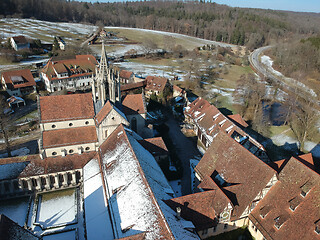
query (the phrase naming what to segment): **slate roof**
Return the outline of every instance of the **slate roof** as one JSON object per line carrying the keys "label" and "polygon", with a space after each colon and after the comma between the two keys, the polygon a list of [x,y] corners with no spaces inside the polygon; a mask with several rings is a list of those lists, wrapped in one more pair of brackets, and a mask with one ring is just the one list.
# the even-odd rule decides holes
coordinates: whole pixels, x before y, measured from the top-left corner
{"label": "slate roof", "polygon": [[[285,239],[303,239],[308,240],[319,239],[320,235],[315,232],[316,226],[318,226],[320,217],[320,176],[311,168],[307,160],[310,160],[311,154],[300,156],[296,158],[292,157],[289,161],[286,162],[284,167],[279,174],[279,180],[270,190],[264,198],[258,204],[249,216],[250,220],[254,223],[262,234],[268,239],[280,240]],[[306,193],[305,197],[301,196],[302,190]],[[290,207],[295,210],[290,210]],[[277,230],[276,224],[279,228]]]}
{"label": "slate roof", "polygon": [[147,112],[145,106],[143,96],[142,94],[128,94],[130,95],[126,95],[122,102],[122,109],[121,109],[124,114],[127,115],[143,114]]}
{"label": "slate roof", "polygon": [[[21,70],[17,70],[2,72],[2,76],[4,79],[6,84],[9,89],[15,89],[32,86],[36,86],[36,84],[31,72],[30,69],[23,69]],[[22,83],[14,84],[14,82],[17,81]]]}
{"label": "slate roof", "polygon": [[[254,199],[263,188],[264,188],[274,175],[276,171],[266,164],[229,136],[223,131],[220,130],[195,169],[195,171],[199,174],[201,178],[210,177],[215,181],[231,201],[234,208],[231,219],[238,219],[242,214],[246,208]],[[224,179],[225,183],[223,184],[219,183],[216,177],[218,174]]]}
{"label": "slate roof", "polygon": [[70,128],[45,131],[42,134],[42,140],[43,147],[44,149],[57,147],[62,146],[66,146],[82,144],[87,143],[93,143],[97,142],[97,135],[95,126],[89,126],[87,127],[78,127]]}
{"label": "slate roof", "polygon": [[61,121],[75,120],[82,119],[92,119],[95,115],[94,111],[94,107],[91,93],[87,93],[85,94],[72,94],[68,95],[48,96],[40,97],[40,122],[43,123]]}
{"label": "slate roof", "polygon": [[[76,55],[74,59],[69,59],[63,60],[53,61],[53,59],[50,59],[47,64],[42,70],[43,73],[46,74],[49,80],[66,79],[64,78],[74,77],[87,76],[92,75],[95,71],[96,65],[98,64],[95,58],[91,55]],[[60,78],[55,74],[57,73],[59,74],[64,73],[68,73],[67,77]]]}
{"label": "slate roof", "polygon": [[147,76],[146,78],[147,84],[145,88],[147,91],[151,91],[150,90],[162,92],[164,89],[168,80],[166,79],[168,78],[153,76]]}

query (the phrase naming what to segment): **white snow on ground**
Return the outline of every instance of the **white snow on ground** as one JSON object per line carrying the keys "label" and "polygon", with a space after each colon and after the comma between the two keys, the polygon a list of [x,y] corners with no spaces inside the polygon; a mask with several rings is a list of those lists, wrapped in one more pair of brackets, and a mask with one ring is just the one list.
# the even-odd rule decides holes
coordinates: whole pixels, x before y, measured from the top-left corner
{"label": "white snow on ground", "polygon": [[308,151],[309,152],[311,152],[313,156],[320,158],[320,145],[319,143],[317,144],[313,142],[307,141],[306,140],[304,147],[304,149]]}
{"label": "white snow on ground", "polygon": [[86,223],[87,237],[88,240],[97,240],[102,239],[104,240],[113,239],[113,234],[112,225],[109,217],[109,213],[102,183],[102,180],[98,160],[94,159],[88,163],[84,166],[83,170],[84,184],[84,203]]}
{"label": "white snow on ground", "polygon": [[[285,149],[290,150],[294,150],[298,149],[298,141],[295,139],[288,136],[284,134],[280,134],[275,136],[274,136],[271,138],[274,144],[278,145],[279,146],[283,146]],[[311,152],[314,157],[320,157],[320,144],[318,143],[319,144],[310,141],[306,141],[304,146],[304,150]]]}
{"label": "white snow on ground", "polygon": [[174,192],[176,197],[178,197],[182,196],[181,181],[182,180],[172,180],[174,181],[170,181],[169,183],[172,188]]}
{"label": "white snow on ground", "polygon": [[69,231],[55,234],[48,235],[43,237],[43,240],[75,240],[76,238],[76,232],[75,230],[71,230],[73,231]]}
{"label": "white snow on ground", "polygon": [[41,194],[38,205],[37,222],[45,228],[76,222],[77,220],[76,216],[77,214],[77,205],[75,188],[71,190],[63,190],[50,193]]}
{"label": "white snow on ground", "polygon": [[296,80],[291,78],[286,77],[281,73],[278,71],[277,71],[272,67],[273,63],[273,62],[269,56],[264,55],[262,56],[261,57],[261,62],[266,66],[268,71],[280,77],[285,81],[288,83],[293,83],[299,86],[305,90],[303,91],[306,91],[310,93],[313,97],[317,97],[317,95],[312,89],[308,87],[304,84],[299,81]]}
{"label": "white snow on ground", "polygon": [[139,75],[143,77],[145,77],[149,75],[153,75],[158,76],[165,77],[170,79],[176,76],[180,79],[184,79],[186,75],[186,73],[179,71],[181,70],[175,69],[173,72],[170,66],[163,66],[159,65],[145,64],[133,62],[118,62],[120,63],[115,63],[113,64],[119,66],[122,68],[133,71],[134,73]]}
{"label": "white snow on ground", "polygon": [[268,56],[264,55],[261,58],[261,62],[265,65],[267,66],[268,70],[277,75],[278,76],[282,76],[282,73],[279,72],[273,69],[272,64],[273,66],[273,60],[270,60],[272,59]]}
{"label": "white snow on ground", "polygon": [[2,201],[0,201],[0,214],[4,214],[5,215],[15,222],[19,224],[20,226],[24,226],[26,219],[28,211],[29,199],[28,197],[23,197],[25,198],[20,198]]}

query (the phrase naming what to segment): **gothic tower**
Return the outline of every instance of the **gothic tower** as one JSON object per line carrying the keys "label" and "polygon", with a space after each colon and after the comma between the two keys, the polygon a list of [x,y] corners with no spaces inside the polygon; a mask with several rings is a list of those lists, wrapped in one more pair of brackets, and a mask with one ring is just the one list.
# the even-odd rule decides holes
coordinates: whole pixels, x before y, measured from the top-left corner
{"label": "gothic tower", "polygon": [[120,84],[119,71],[117,71],[113,68],[110,67],[108,63],[104,45],[104,42],[102,42],[102,48],[101,57],[99,65],[96,69],[96,74],[93,79],[92,86],[92,92],[94,101],[100,110],[105,103],[107,99],[116,104],[116,101],[120,101],[121,95],[120,88]]}

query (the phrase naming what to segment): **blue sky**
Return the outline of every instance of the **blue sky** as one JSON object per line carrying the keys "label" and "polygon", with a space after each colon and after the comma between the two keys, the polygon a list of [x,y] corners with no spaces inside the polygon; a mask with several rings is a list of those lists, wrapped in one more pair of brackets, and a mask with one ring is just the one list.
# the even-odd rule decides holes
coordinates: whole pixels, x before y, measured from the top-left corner
{"label": "blue sky", "polygon": [[266,9],[285,10],[293,11],[306,12],[320,12],[320,0],[213,0],[216,2],[220,4],[224,4],[229,5],[235,7],[243,7],[262,8]]}
{"label": "blue sky", "polygon": [[[267,9],[284,10],[304,12],[320,12],[320,0],[210,0],[220,4],[224,4],[235,7],[241,7],[262,8]],[[110,2],[121,1],[123,0],[98,0],[100,2]],[[88,0],[90,2],[97,2],[97,0]]]}

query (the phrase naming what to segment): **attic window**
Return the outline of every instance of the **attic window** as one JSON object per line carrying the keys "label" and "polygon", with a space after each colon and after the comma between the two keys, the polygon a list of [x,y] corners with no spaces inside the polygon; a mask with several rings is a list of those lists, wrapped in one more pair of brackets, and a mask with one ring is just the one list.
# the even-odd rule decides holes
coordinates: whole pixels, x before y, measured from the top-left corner
{"label": "attic window", "polygon": [[72,125],[73,127],[73,123],[69,123],[70,128]]}
{"label": "attic window", "polygon": [[219,125],[221,128],[226,121],[226,119],[225,119],[219,123]]}
{"label": "attic window", "polygon": [[88,125],[89,123],[89,121],[87,121],[86,120],[85,125]]}
{"label": "attic window", "polygon": [[265,218],[268,213],[270,212],[271,208],[270,206],[265,206],[261,208],[260,211],[260,216],[261,218]]}
{"label": "attic window", "polygon": [[304,184],[304,185],[300,187],[301,191],[300,195],[303,197],[307,197],[306,196],[313,186],[313,184],[310,180],[308,181]]}
{"label": "attic window", "polygon": [[85,149],[86,151],[90,150],[90,147],[86,147]]}
{"label": "attic window", "polygon": [[55,126],[54,124],[50,127],[55,128],[56,128],[56,124]]}
{"label": "attic window", "polygon": [[286,220],[287,219],[283,216],[278,216],[278,217],[274,219],[275,223],[274,226],[278,229],[280,229],[283,224]]}
{"label": "attic window", "polygon": [[58,155],[57,154],[57,152],[52,152],[52,156]]}
{"label": "attic window", "polygon": [[319,236],[320,234],[320,219],[316,221],[315,224],[315,231]]}
{"label": "attic window", "polygon": [[291,211],[295,211],[296,207],[297,208],[301,201],[301,198],[297,197],[293,198],[293,199],[289,201],[289,207]]}

